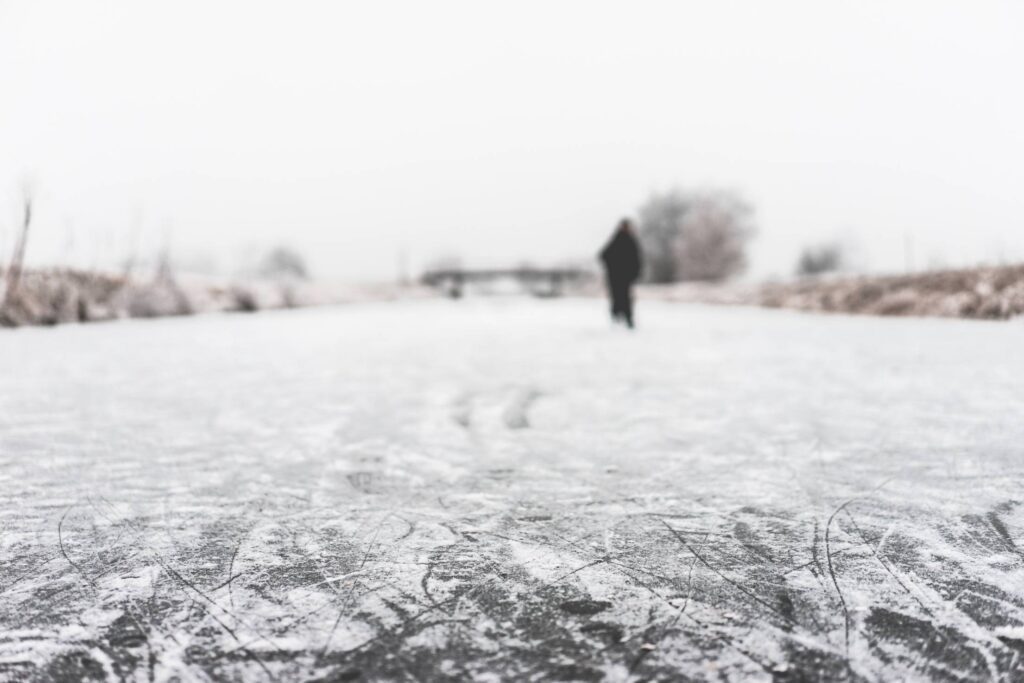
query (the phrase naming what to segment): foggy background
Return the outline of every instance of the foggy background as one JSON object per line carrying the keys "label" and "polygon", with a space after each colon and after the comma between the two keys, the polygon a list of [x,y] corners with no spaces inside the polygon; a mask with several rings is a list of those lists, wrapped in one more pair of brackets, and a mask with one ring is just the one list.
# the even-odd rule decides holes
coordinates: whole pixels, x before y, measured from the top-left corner
{"label": "foggy background", "polygon": [[751,245],[749,277],[789,275],[801,246],[834,238],[851,244],[863,268],[895,272],[914,268],[1024,259],[1024,131],[1024,94],[1019,86],[1024,5],[1014,2],[636,2],[632,3],[316,2],[0,2],[0,255],[8,256],[20,216],[22,185],[30,182],[37,200],[28,263],[117,264],[133,250],[149,253],[168,245],[183,268],[229,271],[250,254],[284,242],[304,254],[316,276],[347,280],[390,279],[452,253],[474,266],[590,260],[620,216],[634,213],[653,191],[717,187],[737,190],[754,206],[758,236]]}

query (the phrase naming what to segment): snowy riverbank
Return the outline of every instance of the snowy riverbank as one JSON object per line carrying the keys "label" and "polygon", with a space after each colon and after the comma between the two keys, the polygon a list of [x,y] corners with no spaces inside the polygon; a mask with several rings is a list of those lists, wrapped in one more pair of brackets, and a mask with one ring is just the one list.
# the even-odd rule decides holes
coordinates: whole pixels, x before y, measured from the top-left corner
{"label": "snowy riverbank", "polygon": [[[298,280],[279,281],[246,279],[237,280],[194,277],[134,279],[80,271],[54,269],[24,273],[16,294],[0,307],[0,326],[48,325],[130,318],[149,318],[216,312],[247,312],[343,303],[444,297],[443,291],[425,287],[388,284],[347,285]],[[940,271],[901,276],[837,276],[757,284],[723,284],[688,283],[638,286],[637,296],[641,300],[783,308],[813,312],[900,316],[1006,319],[1024,315],[1024,265]],[[606,296],[600,279],[593,278],[569,289],[570,295],[595,298]],[[491,288],[469,289],[470,298],[496,294]]]}

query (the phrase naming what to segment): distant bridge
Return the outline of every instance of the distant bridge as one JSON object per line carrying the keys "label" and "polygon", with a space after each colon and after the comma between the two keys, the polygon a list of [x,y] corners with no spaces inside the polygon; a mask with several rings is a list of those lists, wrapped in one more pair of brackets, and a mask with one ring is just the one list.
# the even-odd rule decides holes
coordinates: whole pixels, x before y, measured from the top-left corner
{"label": "distant bridge", "polygon": [[562,295],[566,287],[583,283],[592,278],[594,273],[578,268],[545,268],[522,267],[509,269],[471,269],[449,268],[428,271],[421,276],[421,283],[443,291],[452,298],[462,297],[464,287],[469,284],[491,283],[503,280],[509,280],[519,283],[524,290],[536,296],[547,297],[554,297]]}

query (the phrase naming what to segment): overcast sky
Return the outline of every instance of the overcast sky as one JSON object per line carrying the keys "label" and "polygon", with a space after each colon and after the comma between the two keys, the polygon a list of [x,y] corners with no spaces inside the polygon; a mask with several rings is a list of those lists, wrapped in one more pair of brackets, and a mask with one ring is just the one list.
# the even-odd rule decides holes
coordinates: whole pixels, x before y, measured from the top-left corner
{"label": "overcast sky", "polygon": [[760,232],[752,253],[753,276],[789,273],[801,244],[839,237],[856,245],[865,264],[875,270],[902,270],[909,234],[916,266],[1024,259],[1024,2],[994,1],[750,2],[482,2],[124,1],[0,1],[0,251],[9,252],[22,182],[30,179],[40,208],[29,255],[36,261],[116,262],[133,250],[153,251],[166,240],[184,260],[211,259],[228,269],[244,254],[284,241],[305,252],[318,275],[345,279],[394,278],[403,249],[412,268],[449,252],[477,265],[590,259],[620,216],[633,213],[650,192],[674,187],[734,187],[753,203]]}

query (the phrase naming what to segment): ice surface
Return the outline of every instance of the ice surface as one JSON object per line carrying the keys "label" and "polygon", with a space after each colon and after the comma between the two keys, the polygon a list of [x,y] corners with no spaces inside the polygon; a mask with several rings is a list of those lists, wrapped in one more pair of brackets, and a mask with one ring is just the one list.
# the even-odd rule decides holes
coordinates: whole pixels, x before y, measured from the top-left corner
{"label": "ice surface", "polygon": [[6,331],[0,339],[0,680],[623,680],[687,678],[701,680],[1021,680],[1024,634],[1024,325],[956,321],[823,317],[771,311],[644,303],[636,333],[611,328],[598,301],[464,300],[377,304],[242,316],[217,316]]}

